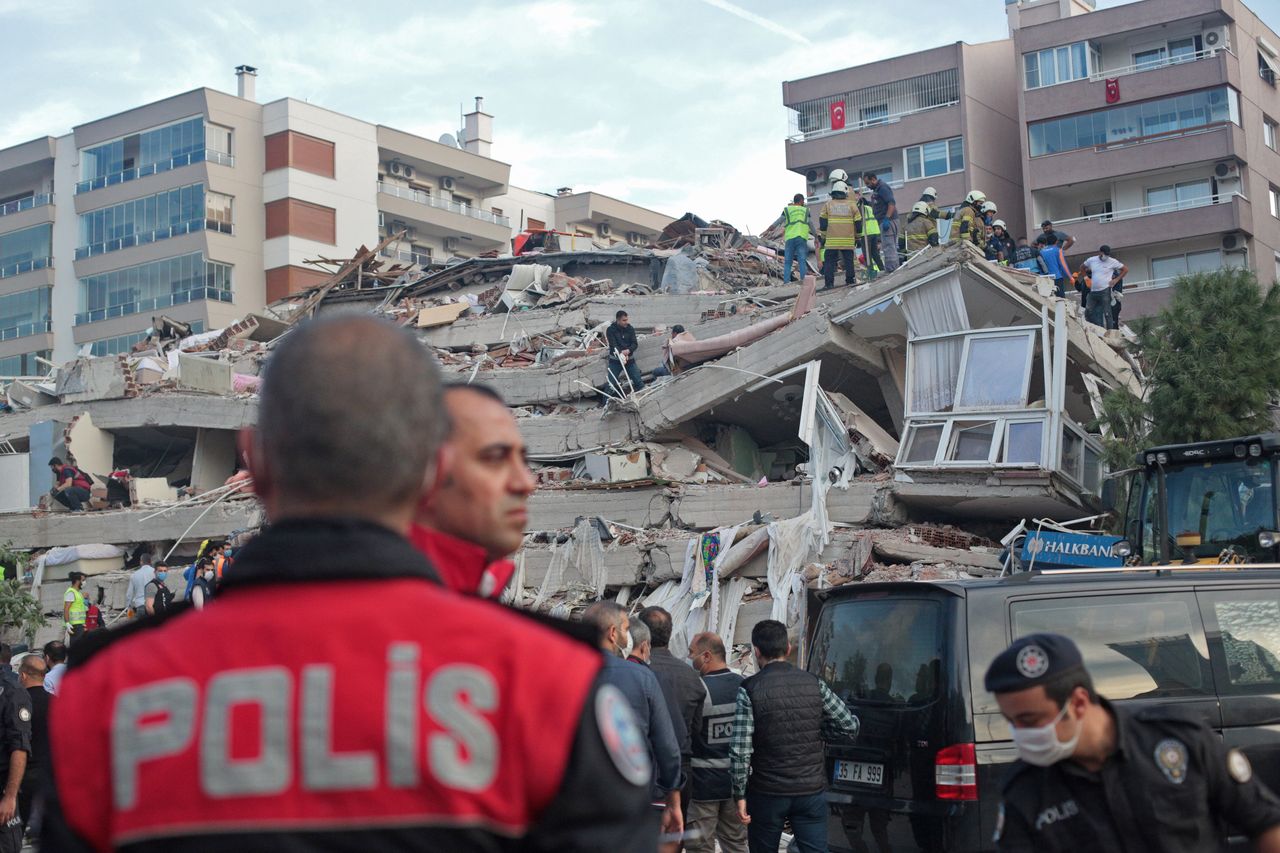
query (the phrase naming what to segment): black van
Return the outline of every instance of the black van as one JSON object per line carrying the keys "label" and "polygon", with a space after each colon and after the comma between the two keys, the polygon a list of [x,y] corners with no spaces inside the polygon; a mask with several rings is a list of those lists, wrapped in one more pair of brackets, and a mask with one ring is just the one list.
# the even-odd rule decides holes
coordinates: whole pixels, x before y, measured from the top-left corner
{"label": "black van", "polygon": [[862,720],[857,743],[832,743],[827,748],[832,851],[947,851],[953,853],[994,850],[992,839],[1004,770],[1017,757],[1008,726],[982,682],[987,665],[1016,637],[1039,632],[1058,632],[1076,640],[1101,694],[1123,706],[1174,703],[1197,713],[1250,758],[1259,777],[1280,792],[1280,570],[1254,569],[1203,571],[1163,570],[1157,572],[1031,573],[995,580],[850,584],[820,594],[821,606],[812,628],[808,669],[825,680]]}

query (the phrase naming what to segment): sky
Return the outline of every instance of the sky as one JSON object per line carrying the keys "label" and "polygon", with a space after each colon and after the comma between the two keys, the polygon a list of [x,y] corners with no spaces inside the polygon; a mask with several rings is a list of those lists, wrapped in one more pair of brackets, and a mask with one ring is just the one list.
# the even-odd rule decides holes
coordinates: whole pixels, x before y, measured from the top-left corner
{"label": "sky", "polygon": [[[287,96],[433,139],[458,130],[460,109],[469,110],[478,94],[494,118],[493,157],[511,164],[511,184],[548,193],[563,186],[600,192],[677,216],[689,210],[706,219],[723,219],[750,233],[764,230],[793,193],[804,190],[803,178],[784,169],[787,112],[782,103],[781,82],[963,40],[974,44],[1007,36],[1002,0],[916,0],[900,2],[783,0],[471,0],[467,2],[333,2],[329,0],[174,4],[145,1],[106,5],[78,0],[0,0],[0,32],[6,33],[6,81],[1,99],[0,148],[41,136],[66,134],[74,125],[203,86],[235,92],[234,66],[246,64],[258,67],[257,98],[263,103]],[[1251,8],[1280,29],[1280,0],[1252,0]],[[1100,9],[1122,0],[1099,0]]]}

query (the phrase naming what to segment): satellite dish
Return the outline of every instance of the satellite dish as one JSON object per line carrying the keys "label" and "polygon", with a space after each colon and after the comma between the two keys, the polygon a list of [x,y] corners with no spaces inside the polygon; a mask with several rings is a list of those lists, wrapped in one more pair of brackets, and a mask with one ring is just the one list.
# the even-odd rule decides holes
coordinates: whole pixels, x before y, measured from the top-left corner
{"label": "satellite dish", "polygon": [[456,139],[451,133],[445,133],[439,137],[438,142],[444,145],[455,148],[459,147]]}

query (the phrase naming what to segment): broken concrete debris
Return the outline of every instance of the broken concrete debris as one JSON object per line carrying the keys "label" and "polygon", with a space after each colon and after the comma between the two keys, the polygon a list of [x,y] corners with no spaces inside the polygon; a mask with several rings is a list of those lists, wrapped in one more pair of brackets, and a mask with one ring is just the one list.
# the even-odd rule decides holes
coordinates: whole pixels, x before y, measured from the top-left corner
{"label": "broken concrete debris", "polygon": [[[0,463],[25,475],[0,487],[0,539],[38,555],[49,548],[103,544],[136,552],[142,542],[192,555],[200,540],[256,528],[262,512],[245,490],[222,486],[238,466],[233,431],[254,421],[259,373],[273,346],[299,319],[336,310],[367,309],[411,329],[435,353],[449,380],[491,386],[513,406],[538,482],[508,602],[566,615],[605,595],[632,605],[661,604],[675,615],[677,643],[702,630],[717,630],[742,647],[759,618],[782,618],[800,639],[811,593],[849,583],[995,575],[1005,568],[998,538],[1022,517],[1074,517],[1099,510],[1102,475],[1100,439],[1086,428],[1105,388],[1137,388],[1136,364],[1121,335],[1100,335],[1032,276],[988,263],[965,245],[929,250],[866,286],[815,293],[814,278],[784,286],[778,244],[688,216],[672,224],[655,247],[556,251],[552,240],[513,256],[474,258],[438,268],[396,264],[383,257],[394,236],[346,260],[318,260],[330,279],[226,328],[199,335],[159,317],[150,336],[126,357],[75,359],[39,381],[11,382],[0,419]],[[635,358],[647,384],[633,393],[606,392],[605,330],[618,310],[627,310],[640,338]],[[47,501],[49,455],[62,455],[95,479],[89,513],[69,513]]]}

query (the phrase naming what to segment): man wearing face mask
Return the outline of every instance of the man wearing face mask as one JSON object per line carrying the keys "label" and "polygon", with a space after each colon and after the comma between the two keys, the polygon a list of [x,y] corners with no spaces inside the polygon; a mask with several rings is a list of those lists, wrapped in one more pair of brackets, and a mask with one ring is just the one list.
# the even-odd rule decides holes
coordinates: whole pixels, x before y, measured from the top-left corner
{"label": "man wearing face mask", "polygon": [[1229,749],[1203,722],[1176,708],[1154,706],[1131,712],[1117,708],[1096,693],[1077,646],[1068,638],[1057,634],[1035,634],[1018,639],[992,662],[984,681],[1010,724],[1020,760],[1008,771],[994,838],[1000,851],[1042,852],[1094,850],[1157,851],[1217,851],[1221,846],[1223,821],[1254,839],[1256,851],[1280,852],[1280,800],[1257,779],[1247,758],[1239,750]]}

